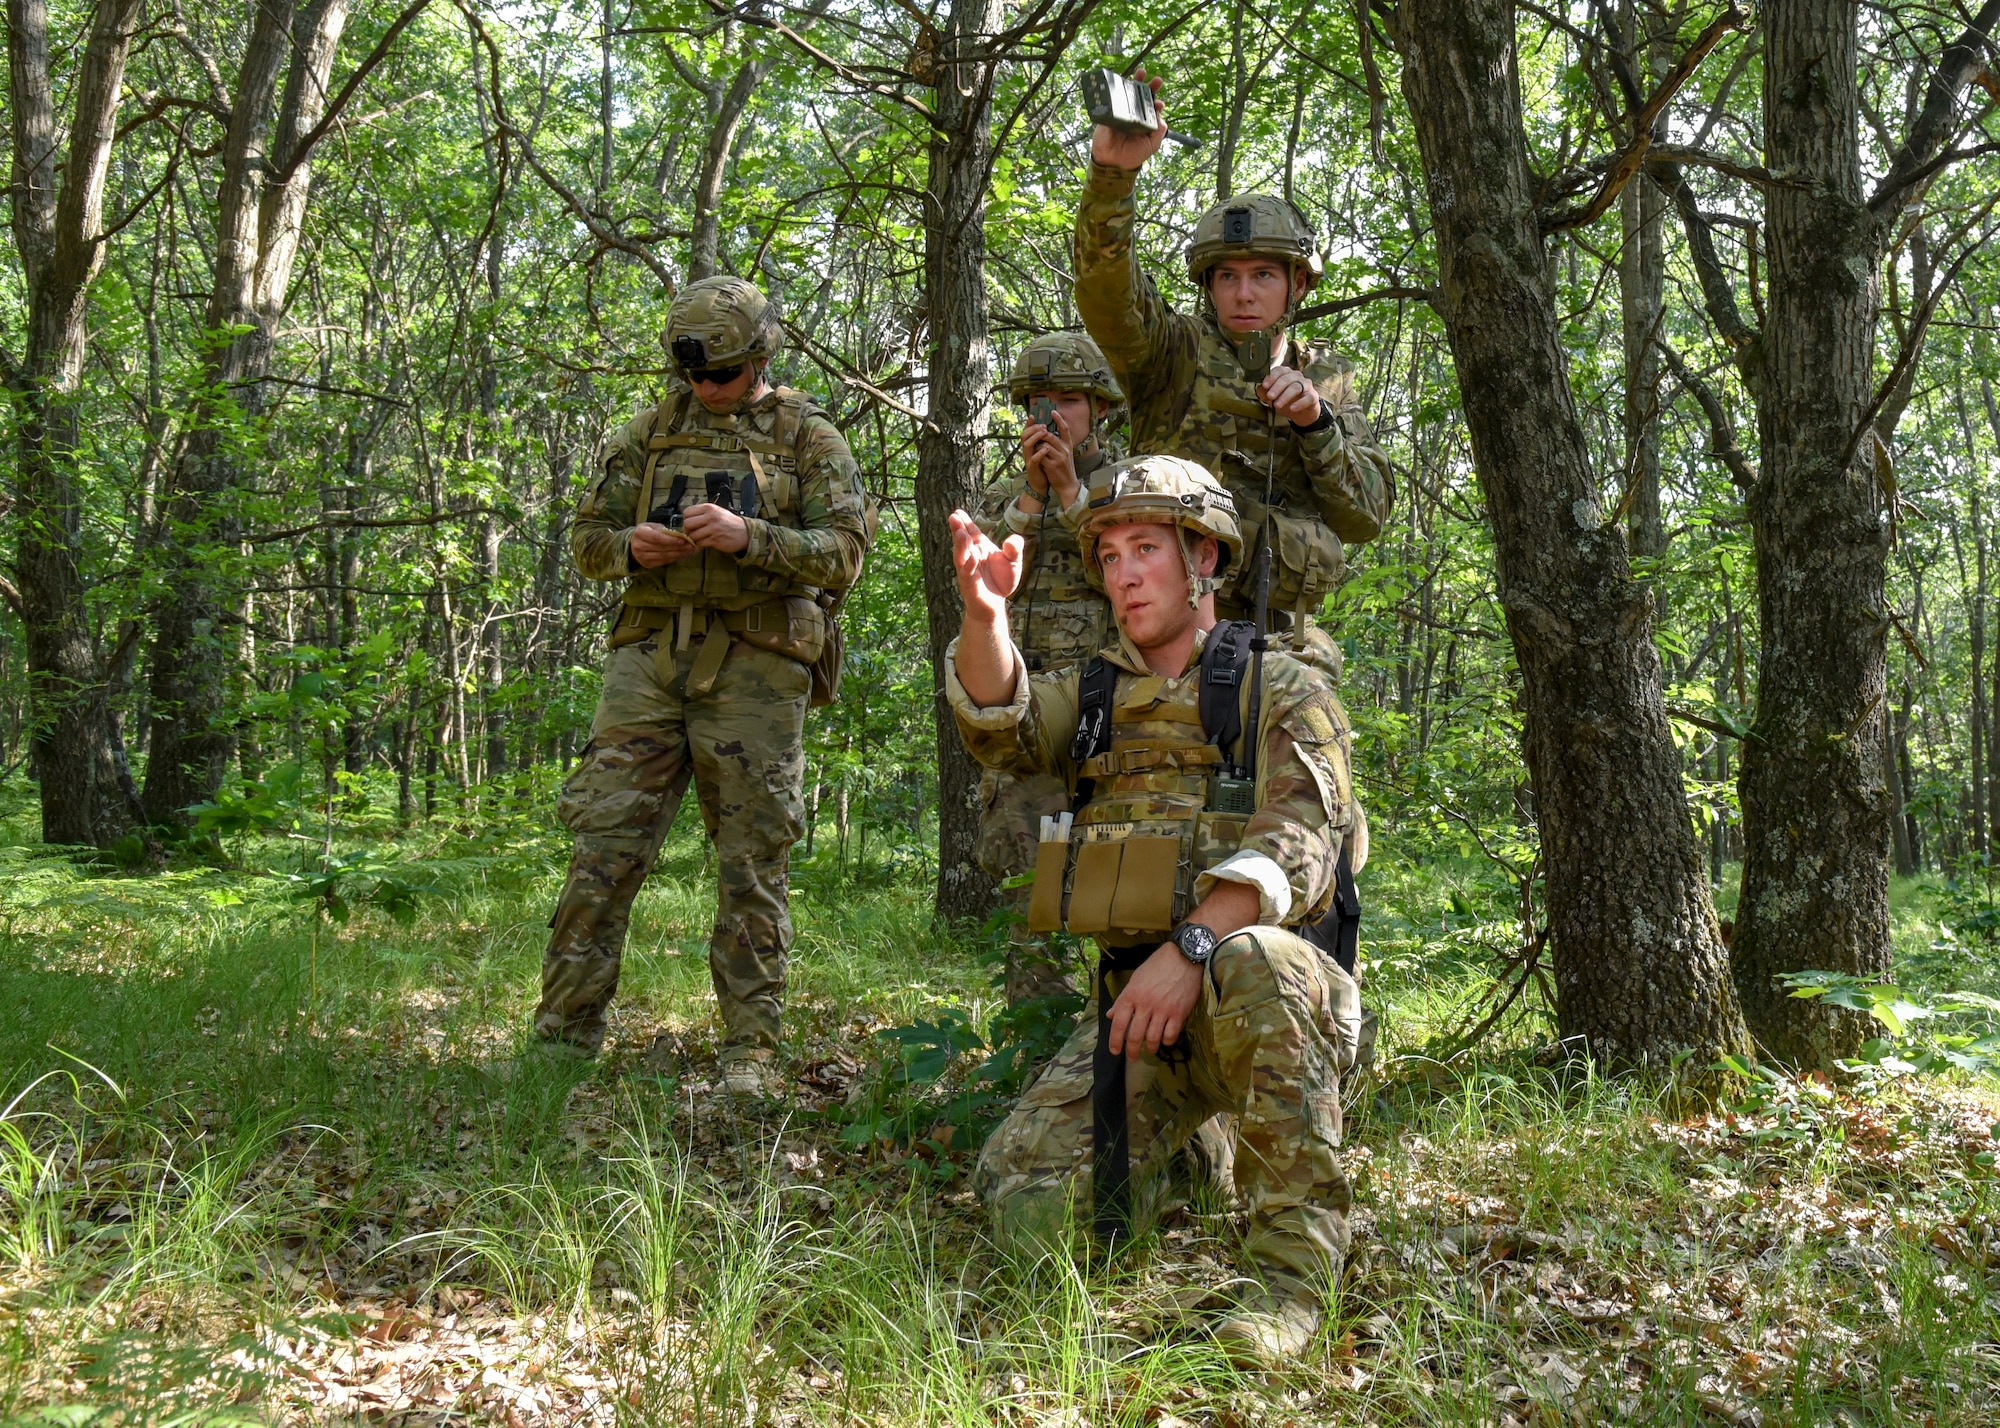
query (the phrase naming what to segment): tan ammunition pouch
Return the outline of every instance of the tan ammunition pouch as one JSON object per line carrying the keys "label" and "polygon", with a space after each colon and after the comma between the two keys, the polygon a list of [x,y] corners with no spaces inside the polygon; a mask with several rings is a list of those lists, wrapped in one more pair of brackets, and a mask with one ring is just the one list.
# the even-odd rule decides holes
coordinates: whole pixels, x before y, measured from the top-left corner
{"label": "tan ammunition pouch", "polygon": [[[1317,613],[1325,596],[1339,586],[1345,575],[1344,547],[1338,536],[1317,516],[1301,516],[1267,508],[1262,517],[1270,522],[1272,545],[1270,610],[1291,613],[1294,628],[1303,630],[1308,619]],[[1255,556],[1263,536],[1259,525],[1247,524],[1245,530],[1245,553],[1239,598],[1247,604],[1255,604]]]}
{"label": "tan ammunition pouch", "polygon": [[750,647],[783,655],[811,667],[821,658],[827,639],[827,621],[816,601],[804,597],[790,596],[754,604],[738,611],[686,605],[672,607],[626,606],[608,644],[614,650],[661,635],[657,658],[663,680],[671,679],[676,654],[700,646],[687,681],[687,693],[697,697],[708,692],[732,641],[739,640]]}
{"label": "tan ammunition pouch", "polygon": [[[1065,839],[1043,839],[1038,846],[1026,925],[1031,932],[1065,931],[1120,942],[1155,935],[1163,937],[1192,910],[1195,877],[1237,851],[1249,815],[1211,810],[1207,794],[1139,792],[1091,800]],[[1127,744],[1086,761],[1079,773],[1093,779],[1153,771],[1179,773],[1182,787],[1206,788],[1222,757],[1209,743]]]}

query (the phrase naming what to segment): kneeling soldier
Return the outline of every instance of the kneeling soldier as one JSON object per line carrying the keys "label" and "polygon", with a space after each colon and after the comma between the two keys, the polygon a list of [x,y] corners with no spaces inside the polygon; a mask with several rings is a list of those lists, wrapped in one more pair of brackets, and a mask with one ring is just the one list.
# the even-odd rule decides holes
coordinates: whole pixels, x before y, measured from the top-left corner
{"label": "kneeling soldier", "polygon": [[728,1090],[752,1095],[771,1090],[792,931],[787,904],[790,847],[802,831],[803,722],[828,637],[826,610],[857,577],[868,540],[861,475],[841,434],[806,393],[767,385],[764,371],[780,346],[778,315],[763,293],[742,278],[717,277],[690,284],[674,299],[664,336],[681,380],[610,442],[572,530],[573,555],[585,577],[626,582],[589,743],[562,791],[557,816],[577,835],[569,875],[551,926],[535,1029],[543,1040],[587,1056],[598,1052],[618,978],[630,909],[692,776],[720,872],[709,960],[723,1031],[721,1057]]}
{"label": "kneeling soldier", "polygon": [[1101,574],[1118,628],[1118,643],[1084,666],[1031,677],[1010,635],[1006,602],[1022,567],[1018,540],[996,548],[963,513],[953,516],[956,568],[966,611],[946,682],[961,733],[977,759],[1000,770],[1056,773],[1073,792],[1073,815],[1050,820],[1038,849],[1029,925],[1095,934],[1101,949],[1094,1011],[982,1150],[975,1182],[1006,1237],[1059,1241],[1073,1205],[1092,1204],[1100,1236],[1121,1235],[1157,1201],[1166,1163],[1204,1121],[1223,1111],[1241,1119],[1235,1178],[1249,1214],[1244,1293],[1214,1333],[1239,1362],[1274,1366],[1305,1350],[1349,1246],[1349,1188],[1335,1156],[1341,1129],[1339,1076],[1355,1062],[1359,997],[1327,934],[1352,888],[1340,865],[1352,811],[1346,715],[1322,676],[1287,654],[1249,659],[1250,625],[1216,622],[1213,592],[1242,552],[1230,494],[1206,470],[1181,458],[1148,456],[1116,465],[1088,504],[1078,532],[1084,561]]}

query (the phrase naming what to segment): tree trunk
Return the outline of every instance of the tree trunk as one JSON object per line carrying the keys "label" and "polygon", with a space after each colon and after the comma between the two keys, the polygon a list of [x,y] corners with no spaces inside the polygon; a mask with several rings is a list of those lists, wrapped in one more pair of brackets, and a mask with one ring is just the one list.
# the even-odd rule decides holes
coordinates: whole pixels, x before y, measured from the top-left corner
{"label": "tree trunk", "polygon": [[181,820],[187,806],[213,797],[226,771],[231,745],[224,704],[228,670],[235,656],[223,634],[237,598],[232,564],[240,533],[234,500],[253,469],[233,429],[257,421],[310,190],[310,165],[299,161],[286,181],[275,182],[324,111],[329,76],[347,14],[348,0],[277,1],[257,8],[233,98],[218,201],[213,284],[204,321],[210,338],[186,444],[169,480],[166,529],[156,555],[164,573],[151,670],[152,734],[144,800],[146,819],[157,826]]}
{"label": "tree trunk", "polygon": [[97,0],[73,85],[74,103],[65,149],[55,113],[45,0],[8,0],[12,221],[28,313],[20,360],[4,359],[7,385],[16,407],[13,577],[18,590],[34,725],[31,746],[41,805],[43,839],[50,843],[107,845],[130,829],[132,814],[121,788],[105,675],[92,639],[86,596],[77,457],[81,423],[77,392],[84,360],[88,293],[102,262],[102,201],[123,79],[140,7],[136,0]]}
{"label": "tree trunk", "polygon": [[1651,637],[1652,600],[1630,576],[1624,538],[1602,509],[1567,376],[1549,269],[1538,230],[1521,113],[1511,0],[1404,0],[1395,11],[1405,90],[1425,166],[1439,258],[1439,305],[1452,350],[1497,554],[1497,587],[1522,675],[1526,753],[1541,831],[1561,1033],[1581,1038],[1600,1064],[1668,1069],[1689,1053],[1696,1070],[1747,1047],[1663,703],[1662,672]]}
{"label": "tree trunk", "polygon": [[715,275],[719,259],[720,195],[739,127],[751,95],[769,67],[769,61],[744,60],[726,92],[718,84],[708,88],[711,124],[696,184],[691,232],[688,277],[690,282]]}
{"label": "tree trunk", "polygon": [[[1993,776],[1996,768],[2000,768],[2000,718],[1988,718],[1988,802],[1986,814],[1989,827],[2000,831],[2000,777]],[[1981,377],[1981,389],[1984,406],[1996,445],[2000,447],[2000,408],[1990,379]],[[1987,710],[2000,713],[2000,658],[1993,662],[1992,682],[1986,704]],[[1978,460],[1975,452],[1972,457],[1976,471]],[[1968,436],[1968,451],[1972,447]]]}
{"label": "tree trunk", "polygon": [[1886,727],[1883,745],[1884,779],[1890,795],[1892,842],[1895,872],[1898,876],[1909,877],[1917,872],[1913,837],[1908,819],[1907,791],[1900,773],[1894,736],[1894,712],[1885,706],[1883,716]]}
{"label": "tree trunk", "polygon": [[1987,780],[1992,771],[1986,763],[1988,718],[1984,675],[1987,568],[1987,544],[1978,493],[1975,489],[1970,498],[1970,512],[1975,550],[1976,583],[1973,588],[1969,620],[1971,667],[1971,827],[1973,847],[1983,856],[1989,854],[1989,832],[1986,818]]}
{"label": "tree trunk", "polygon": [[1856,1053],[1869,1031],[1864,1016],[1788,995],[1778,978],[1787,972],[1818,968],[1872,978],[1888,968],[1888,805],[1883,779],[1881,704],[1885,697],[1885,570],[1891,532],[1886,451],[1862,423],[1872,395],[1878,223],[1863,201],[1858,147],[1856,6],[1853,0],[1777,0],[1763,8],[1765,165],[1803,181],[1767,191],[1768,319],[1756,353],[1761,475],[1747,502],[1758,562],[1761,652],[1753,736],[1744,741],[1739,788],[1744,816],[1745,866],[1731,961],[1744,1013],[1761,1044],[1782,1061],[1815,1067]]}
{"label": "tree trunk", "polygon": [[966,751],[943,693],[946,647],[958,632],[962,614],[952,559],[948,515],[955,509],[976,510],[984,482],[991,390],[986,299],[983,188],[989,152],[990,87],[995,60],[985,53],[1002,15],[999,0],[952,0],[940,49],[925,201],[925,288],[929,307],[928,419],[919,436],[916,494],[932,668],[939,794],[939,876],[935,907],[941,918],[983,918],[994,899],[993,884],[974,859],[978,820],[978,769]]}
{"label": "tree trunk", "polygon": [[1924,866],[1924,852],[1919,821],[1914,807],[1910,802],[1909,793],[1914,786],[1913,762],[1908,744],[1912,707],[1912,695],[1906,684],[1896,713],[1894,732],[1895,754],[1900,776],[1900,786],[1903,792],[1903,824],[1910,850],[1912,872],[1922,871]]}
{"label": "tree trunk", "polygon": [[[1658,345],[1664,288],[1665,259],[1663,225],[1665,198],[1643,172],[1627,184],[1620,196],[1621,237],[1620,276],[1625,378],[1624,407],[1628,542],[1632,556],[1652,559],[1664,553],[1666,543],[1660,505],[1660,359]],[[1625,44],[1634,72],[1658,71],[1658,40],[1642,44],[1641,7],[1632,0],[1625,0],[1622,18]],[[1653,128],[1655,143],[1668,141],[1670,112],[1663,108]],[[1658,587],[1656,604],[1664,614],[1664,586]],[[1646,19],[1655,28],[1665,28],[1648,12]]]}
{"label": "tree trunk", "polygon": [[1234,194],[1234,168],[1248,95],[1244,41],[1245,11],[1239,6],[1232,11],[1231,27],[1229,107],[1226,114],[1218,147],[1216,175],[1216,202],[1221,203]]}

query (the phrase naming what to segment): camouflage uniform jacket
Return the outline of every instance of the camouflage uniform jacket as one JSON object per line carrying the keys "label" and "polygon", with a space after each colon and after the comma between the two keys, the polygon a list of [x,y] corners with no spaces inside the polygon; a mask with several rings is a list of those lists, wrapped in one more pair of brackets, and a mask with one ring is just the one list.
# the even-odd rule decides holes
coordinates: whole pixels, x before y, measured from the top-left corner
{"label": "camouflage uniform jacket", "polygon": [[[1323,397],[1323,426],[1309,430],[1271,419],[1215,319],[1174,312],[1139,268],[1133,242],[1136,172],[1093,162],[1074,228],[1075,298],[1085,326],[1106,355],[1130,404],[1133,450],[1178,456],[1202,463],[1230,488],[1243,521],[1246,550],[1256,549],[1266,483],[1267,447],[1274,462],[1274,608],[1316,604],[1345,574],[1341,542],[1363,543],[1376,537],[1394,505],[1393,475],[1356,398],[1353,365],[1322,344],[1294,341],[1283,363],[1304,372]],[[1246,578],[1254,562],[1244,560],[1236,583],[1222,592],[1218,609],[1237,613],[1255,597]]]}
{"label": "camouflage uniform jacket", "polygon": [[[842,434],[805,393],[778,387],[733,413],[713,414],[677,382],[659,408],[645,410],[605,443],[596,477],[579,506],[570,541],[578,571],[594,580],[627,579],[626,605],[668,607],[694,602],[728,608],[782,595],[845,588],[856,580],[868,541],[861,475]],[[739,448],[749,442],[765,448],[788,428],[797,431],[789,452],[764,456],[763,465],[781,497],[760,499],[760,511],[776,507],[778,518],[748,517],[749,544],[736,556],[706,550],[658,569],[642,569],[630,558],[632,528],[647,517],[638,508],[656,421],[664,412],[674,433],[714,443],[715,451],[696,444],[661,453],[652,499],[655,509],[669,492],[669,458],[713,469],[749,473],[752,461]]]}
{"label": "camouflage uniform jacket", "polygon": [[[1349,719],[1321,675],[1289,656],[1271,651],[1265,659],[1254,811],[1246,820],[1200,813],[1191,863],[1198,871],[1176,897],[1177,919],[1222,879],[1254,885],[1260,893],[1260,925],[1288,926],[1323,914],[1332,898],[1337,859],[1352,816]],[[1163,749],[1205,750],[1198,712],[1199,659],[1206,639],[1198,637],[1186,671],[1175,680],[1154,675],[1123,633],[1103,654],[1122,671],[1113,695],[1111,764],[1152,765],[1099,771],[1077,824],[1130,823],[1138,831],[1193,811],[1173,807],[1187,798],[1188,773],[1151,758],[1120,758],[1126,751],[1155,755]],[[956,643],[946,657],[947,691],[962,738],[977,762],[1008,774],[1053,773],[1074,793],[1082,773],[1070,756],[1078,720],[1082,666],[1019,680],[1010,703],[982,708],[973,703],[956,675]]]}
{"label": "camouflage uniform jacket", "polygon": [[[1029,490],[1024,472],[997,481],[989,488],[981,528],[996,542],[1020,534],[1026,544],[1024,577],[1009,603],[1009,620],[1032,672],[1051,671],[1088,658],[1104,646],[1113,630],[1108,601],[1090,582],[1072,526],[1077,516],[1046,504],[1040,512],[1023,512],[1019,500]],[[1118,459],[1119,453],[1101,442],[1091,457],[1078,460],[1079,506],[1087,493],[1091,476]]]}

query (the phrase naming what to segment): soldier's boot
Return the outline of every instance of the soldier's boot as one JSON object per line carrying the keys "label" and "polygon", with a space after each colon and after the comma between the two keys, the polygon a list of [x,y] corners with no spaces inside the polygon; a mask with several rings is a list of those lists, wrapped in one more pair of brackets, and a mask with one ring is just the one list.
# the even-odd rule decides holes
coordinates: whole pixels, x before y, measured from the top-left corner
{"label": "soldier's boot", "polygon": [[731,1097],[749,1100],[768,1100],[782,1098],[784,1082],[775,1064],[775,1054],[767,1049],[745,1047],[728,1049],[722,1054],[720,1065],[724,1089]]}
{"label": "soldier's boot", "polygon": [[1320,1325],[1321,1313],[1320,1299],[1305,1283],[1278,1271],[1260,1280],[1245,1281],[1237,1288],[1235,1307],[1216,1323],[1211,1332],[1216,1343],[1237,1367],[1253,1370],[1279,1370],[1296,1362],[1307,1352]]}

